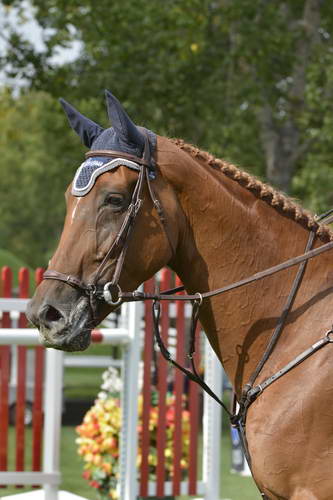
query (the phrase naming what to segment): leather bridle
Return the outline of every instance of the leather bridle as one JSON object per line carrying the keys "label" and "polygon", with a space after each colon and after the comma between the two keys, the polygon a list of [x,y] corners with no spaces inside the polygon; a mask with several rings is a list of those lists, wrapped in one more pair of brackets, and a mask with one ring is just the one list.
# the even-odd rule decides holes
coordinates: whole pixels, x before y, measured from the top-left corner
{"label": "leather bridle", "polygon": [[[172,241],[166,223],[162,207],[159,201],[156,197],[152,186],[150,177],[153,166],[153,162],[148,135],[144,134],[145,142],[143,156],[139,157],[121,152],[110,150],[94,150],[86,153],[86,158],[101,156],[107,156],[111,158],[121,158],[132,161],[137,165],[139,172],[138,178],[132,194],[131,201],[126,211],[125,217],[117,235],[96,271],[92,280],[87,284],[75,276],[54,270],[47,270],[44,274],[44,279],[49,279],[61,281],[73,287],[78,289],[88,296],[94,319],[96,317],[97,301],[104,301],[113,306],[118,306],[124,299],[123,294],[119,285],[119,281],[134,224],[143,202],[143,190],[145,182],[148,188],[148,192],[151,200],[156,210],[164,230],[173,254],[174,252]],[[116,260],[115,269],[111,280],[101,285],[100,280],[107,265],[112,258]]]}
{"label": "leather bridle", "polygon": [[[179,294],[185,287],[177,287],[163,292],[145,293],[140,291],[128,292],[123,292],[119,285],[119,281],[134,224],[143,202],[142,196],[145,183],[151,200],[156,210],[174,256],[175,251],[161,204],[155,195],[151,182],[150,173],[154,165],[148,137],[145,132],[145,144],[142,158],[116,151],[106,150],[89,151],[85,157],[103,156],[126,159],[136,163],[139,168],[139,175],[122,225],[110,248],[99,265],[91,282],[86,284],[78,278],[72,275],[53,270],[47,270],[44,274],[44,279],[51,279],[61,281],[80,290],[88,296],[94,319],[98,301],[103,301],[113,306],[117,306],[123,302],[153,300],[153,323],[155,339],[164,358],[179,369],[192,380],[199,384],[202,388],[220,404],[229,415],[231,422],[239,431],[244,452],[251,469],[251,459],[248,448],[245,431],[247,412],[250,406],[264,390],[286,373],[326,345],[333,343],[333,330],[327,331],[322,338],[299,355],[276,373],[256,386],[254,384],[264,365],[270,356],[282,332],[303,278],[307,262],[312,259],[333,248],[333,240],[313,250],[312,246],[316,235],[314,230],[310,232],[309,239],[304,253],[253,275],[218,289],[202,293],[188,294]],[[264,353],[249,381],[244,387],[240,398],[238,411],[230,411],[219,397],[214,394],[198,373],[194,364],[195,344],[195,335],[200,306],[204,300],[259,280],[296,265],[300,265],[291,290],[280,318]],[[190,332],[190,349],[188,355],[192,370],[178,364],[171,356],[160,335],[159,329],[160,303],[164,300],[180,300],[193,302]],[[115,271],[111,280],[103,284],[99,283],[109,259],[116,259]],[[332,222],[331,210],[317,218],[318,222],[324,219],[326,223]],[[267,498],[263,493],[262,498]]]}

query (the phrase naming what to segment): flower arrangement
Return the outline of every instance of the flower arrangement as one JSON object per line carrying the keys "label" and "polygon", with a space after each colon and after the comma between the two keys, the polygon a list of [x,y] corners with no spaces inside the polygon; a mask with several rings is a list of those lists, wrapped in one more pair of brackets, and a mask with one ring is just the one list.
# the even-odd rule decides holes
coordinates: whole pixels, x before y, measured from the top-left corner
{"label": "flower arrangement", "polygon": [[[88,480],[90,485],[97,489],[101,500],[111,499],[118,500],[119,467],[118,463],[119,453],[119,438],[121,426],[121,412],[119,394],[121,390],[121,382],[117,370],[110,368],[103,374],[103,384],[93,407],[87,412],[81,425],[76,428],[79,436],[76,441],[78,445],[78,454],[84,459],[84,468],[83,477]],[[166,404],[167,408],[166,415],[166,432],[165,465],[166,479],[171,479],[173,472],[173,436],[175,425],[175,396],[168,394]],[[157,403],[157,399],[155,394],[150,411],[149,425],[150,437],[150,446],[148,458],[150,480],[156,480],[157,453],[156,448],[159,409]],[[189,436],[190,432],[189,411],[182,409],[182,435],[183,445],[182,456],[180,464],[185,478],[189,457]],[[142,458],[141,445],[142,423],[142,396],[139,397],[139,416],[138,431],[139,435],[138,458],[138,466],[140,466]]]}

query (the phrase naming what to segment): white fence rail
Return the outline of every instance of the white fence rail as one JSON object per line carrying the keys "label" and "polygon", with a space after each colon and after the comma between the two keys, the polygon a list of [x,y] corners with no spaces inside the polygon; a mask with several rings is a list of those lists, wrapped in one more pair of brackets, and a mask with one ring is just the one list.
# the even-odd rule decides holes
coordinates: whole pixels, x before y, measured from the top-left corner
{"label": "white fence rail", "polygon": [[[137,427],[138,411],[137,406],[138,388],[138,377],[141,347],[141,324],[143,309],[141,303],[133,303],[125,306],[118,320],[119,328],[98,330],[101,343],[111,345],[123,345],[123,356],[120,363],[123,369],[123,390],[122,399],[123,417],[120,447],[120,500],[135,500],[138,492],[136,460],[137,456]],[[63,384],[63,367],[71,362],[64,363],[64,353],[53,349],[47,349],[44,388],[45,413],[44,417],[43,468],[41,472],[0,472],[0,485],[9,484],[43,484],[45,500],[59,500],[59,486],[61,478],[59,462]],[[220,481],[220,455],[221,409],[215,401],[205,395],[204,400],[203,470],[203,480],[198,483],[198,492],[207,500],[218,500]],[[0,345],[39,345],[39,337],[36,329],[2,328],[0,332]],[[207,341],[205,341],[205,379],[218,396],[222,397],[222,369],[220,364]],[[20,312],[24,312],[28,301],[24,299],[0,299],[0,312],[8,311]],[[154,493],[156,487],[155,483],[149,483],[149,494]],[[186,483],[182,483],[182,491],[186,492]],[[175,309],[171,307],[171,316],[175,315]],[[171,482],[168,486],[171,494]]]}

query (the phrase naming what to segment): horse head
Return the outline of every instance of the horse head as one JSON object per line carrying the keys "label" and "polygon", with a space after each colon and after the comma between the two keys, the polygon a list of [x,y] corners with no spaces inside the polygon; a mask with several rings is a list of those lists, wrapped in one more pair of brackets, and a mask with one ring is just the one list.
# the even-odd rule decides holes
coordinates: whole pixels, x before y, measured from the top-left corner
{"label": "horse head", "polygon": [[[84,116],[62,99],[61,103],[71,126],[90,150],[87,158],[80,167],[65,194],[67,210],[64,226],[59,245],[49,264],[49,270],[45,275],[46,279],[39,285],[29,305],[27,313],[29,318],[39,329],[42,340],[46,346],[67,350],[83,350],[90,344],[90,331],[103,320],[105,316],[117,307],[117,300],[109,304],[92,296],[94,291],[107,283],[116,290],[132,291],[170,261],[178,242],[179,210],[176,194],[160,174],[154,160],[156,137],[151,131],[137,127],[131,120],[119,102],[110,92],[106,91],[107,110],[113,127],[105,129]],[[165,228],[156,208],[161,206],[168,216]]]}

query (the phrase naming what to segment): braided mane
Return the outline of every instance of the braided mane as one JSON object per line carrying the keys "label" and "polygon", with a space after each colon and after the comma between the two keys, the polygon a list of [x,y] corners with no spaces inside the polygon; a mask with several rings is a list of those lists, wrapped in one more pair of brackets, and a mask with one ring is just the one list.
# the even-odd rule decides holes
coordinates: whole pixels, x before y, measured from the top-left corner
{"label": "braided mane", "polygon": [[305,228],[314,231],[319,239],[325,242],[333,240],[333,232],[328,226],[318,223],[314,215],[301,207],[290,198],[280,192],[269,185],[262,182],[253,176],[231,164],[223,160],[215,158],[213,155],[185,142],[180,139],[173,139],[171,141],[187,153],[211,167],[218,169],[231,179],[235,181],[255,195],[257,198],[261,199],[278,211],[294,220]]}

